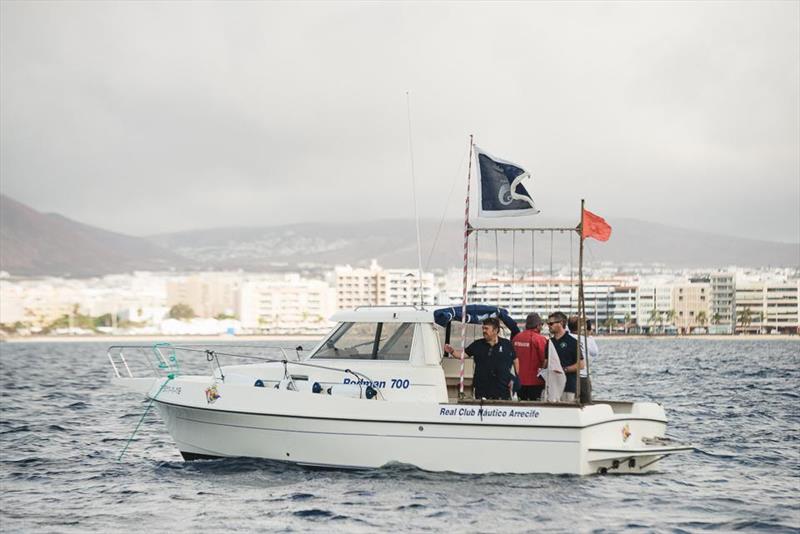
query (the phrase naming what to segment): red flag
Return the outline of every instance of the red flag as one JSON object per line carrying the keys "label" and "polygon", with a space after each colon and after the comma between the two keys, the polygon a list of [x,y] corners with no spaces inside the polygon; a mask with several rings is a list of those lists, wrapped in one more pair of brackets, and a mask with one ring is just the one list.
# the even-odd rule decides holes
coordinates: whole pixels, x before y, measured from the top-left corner
{"label": "red flag", "polygon": [[585,239],[590,238],[594,238],[600,241],[606,241],[610,238],[612,229],[610,225],[601,217],[585,209],[583,211],[582,236]]}

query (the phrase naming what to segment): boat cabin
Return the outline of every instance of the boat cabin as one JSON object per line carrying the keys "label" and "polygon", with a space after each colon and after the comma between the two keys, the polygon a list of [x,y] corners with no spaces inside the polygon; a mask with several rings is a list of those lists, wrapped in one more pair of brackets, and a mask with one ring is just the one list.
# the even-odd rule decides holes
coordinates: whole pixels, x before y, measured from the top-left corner
{"label": "boat cabin", "polygon": [[[374,379],[380,377],[378,381],[386,395],[401,400],[393,393],[405,391],[417,393],[411,397],[417,400],[433,397],[438,403],[458,400],[460,360],[445,357],[443,346],[446,341],[447,329],[435,323],[433,309],[414,307],[360,307],[353,310],[340,311],[331,318],[338,324],[314,349],[304,361],[311,364],[317,363],[340,367],[344,362]],[[464,385],[465,393],[472,392],[473,361],[468,357],[465,361]]]}

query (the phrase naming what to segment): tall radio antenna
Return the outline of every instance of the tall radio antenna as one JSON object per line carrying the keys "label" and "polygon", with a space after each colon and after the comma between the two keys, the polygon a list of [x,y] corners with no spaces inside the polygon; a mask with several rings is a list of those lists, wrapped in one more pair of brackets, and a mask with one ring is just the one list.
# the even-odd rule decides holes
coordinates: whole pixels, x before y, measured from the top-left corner
{"label": "tall radio antenna", "polygon": [[408,128],[409,150],[412,185],[412,192],[414,208],[414,212],[416,227],[416,234],[418,258],[418,278],[420,306],[424,306],[422,258],[421,247],[420,224],[417,207],[415,170],[412,134],[411,112],[410,97],[410,92],[406,91]]}

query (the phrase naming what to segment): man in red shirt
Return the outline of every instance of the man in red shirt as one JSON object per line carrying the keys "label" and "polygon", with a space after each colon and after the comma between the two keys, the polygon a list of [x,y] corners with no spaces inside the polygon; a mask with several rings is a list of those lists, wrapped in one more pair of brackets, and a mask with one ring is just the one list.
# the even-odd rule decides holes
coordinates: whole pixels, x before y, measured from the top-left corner
{"label": "man in red shirt", "polygon": [[512,341],[515,353],[518,359],[519,365],[518,374],[521,386],[519,394],[519,400],[539,401],[545,385],[544,380],[538,376],[539,370],[545,363],[545,353],[548,339],[540,333],[542,321],[538,313],[530,313],[526,319],[526,329],[515,336]]}

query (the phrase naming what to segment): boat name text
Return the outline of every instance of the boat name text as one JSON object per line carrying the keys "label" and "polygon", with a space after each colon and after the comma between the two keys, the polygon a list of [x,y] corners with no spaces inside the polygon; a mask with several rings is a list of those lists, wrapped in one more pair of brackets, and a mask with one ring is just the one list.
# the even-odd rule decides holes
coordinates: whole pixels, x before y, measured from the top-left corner
{"label": "boat name text", "polygon": [[471,417],[469,416],[490,417],[513,418],[526,418],[537,419],[541,414],[540,410],[535,409],[499,408],[453,407],[440,407],[439,416]]}
{"label": "boat name text", "polygon": [[[386,388],[387,382],[384,380],[376,380],[374,381],[362,379],[355,380],[345,377],[343,380],[343,384],[354,384],[362,386],[371,386],[379,389]],[[409,379],[397,378],[391,378],[389,383],[390,385],[390,389],[407,389],[410,387],[411,383]]]}

